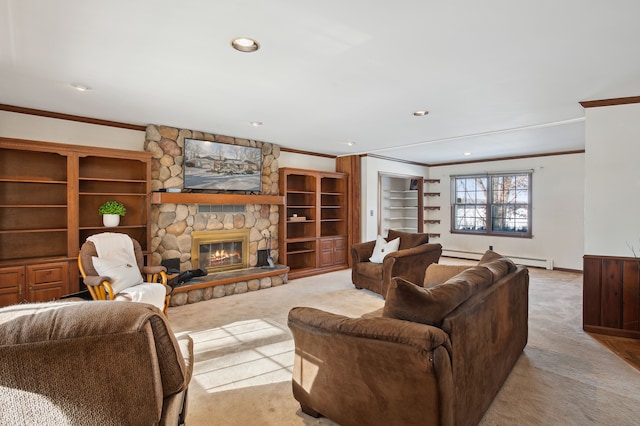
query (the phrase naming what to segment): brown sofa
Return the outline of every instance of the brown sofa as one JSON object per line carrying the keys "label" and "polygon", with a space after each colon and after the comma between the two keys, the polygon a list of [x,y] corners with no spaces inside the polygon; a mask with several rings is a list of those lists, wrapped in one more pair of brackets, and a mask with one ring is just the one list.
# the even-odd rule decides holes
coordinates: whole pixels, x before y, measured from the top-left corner
{"label": "brown sofa", "polygon": [[184,422],[187,389],[192,374],[193,344],[189,337],[178,339],[174,336],[164,315],[156,308],[148,304],[105,301],[70,301],[33,304],[13,305],[0,310],[0,424],[93,425],[174,425]]}
{"label": "brown sofa", "polygon": [[387,295],[382,316],[350,318],[307,307],[292,308],[288,323],[295,340],[295,357],[292,383],[294,395],[304,412],[313,416],[323,415],[342,425],[476,425],[489,407],[524,349],[528,336],[528,270],[488,251],[479,265],[460,272],[454,267],[432,265],[424,280],[434,282],[432,275],[437,275],[446,282],[427,288],[396,278]]}
{"label": "brown sofa", "polygon": [[383,263],[373,263],[368,260],[373,254],[376,241],[353,244],[351,248],[352,264],[352,281],[356,288],[360,289],[364,288],[380,294],[384,297],[393,277],[401,277],[409,281],[422,283],[426,268],[430,263],[437,263],[442,252],[442,246],[438,244],[428,244],[428,234],[422,233],[411,233],[389,230],[386,240],[391,241],[396,238],[400,238],[399,250],[388,254],[384,258]]}

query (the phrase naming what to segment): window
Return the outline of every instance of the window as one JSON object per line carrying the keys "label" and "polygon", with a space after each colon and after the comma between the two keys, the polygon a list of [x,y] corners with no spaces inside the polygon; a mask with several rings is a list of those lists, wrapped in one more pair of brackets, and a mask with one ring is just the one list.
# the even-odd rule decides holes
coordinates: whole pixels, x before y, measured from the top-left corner
{"label": "window", "polygon": [[452,233],[462,233],[527,237],[531,238],[531,173],[526,171],[521,173],[510,173],[458,176],[452,177]]}

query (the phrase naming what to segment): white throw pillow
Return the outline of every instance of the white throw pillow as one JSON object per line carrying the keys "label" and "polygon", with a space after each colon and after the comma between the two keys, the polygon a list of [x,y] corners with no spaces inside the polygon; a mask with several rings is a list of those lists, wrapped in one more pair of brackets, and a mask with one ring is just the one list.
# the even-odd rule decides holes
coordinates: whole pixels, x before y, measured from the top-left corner
{"label": "white throw pillow", "polygon": [[382,263],[385,256],[390,253],[397,251],[399,247],[400,241],[399,237],[389,242],[386,241],[382,236],[378,235],[374,249],[372,255],[369,260],[373,263]]}
{"label": "white throw pillow", "polygon": [[139,269],[136,263],[132,263],[124,259],[110,259],[100,258],[93,256],[92,259],[94,267],[99,275],[109,277],[111,280],[111,286],[116,294],[127,288],[143,283],[143,279]]}

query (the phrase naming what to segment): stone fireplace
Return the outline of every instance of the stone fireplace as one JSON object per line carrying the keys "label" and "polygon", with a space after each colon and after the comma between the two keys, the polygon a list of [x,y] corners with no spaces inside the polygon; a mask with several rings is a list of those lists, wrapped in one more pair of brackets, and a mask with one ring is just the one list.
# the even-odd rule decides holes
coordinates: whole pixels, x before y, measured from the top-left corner
{"label": "stone fireplace", "polygon": [[[243,268],[256,268],[258,263],[257,252],[268,248],[262,232],[267,232],[273,236],[273,244],[269,248],[269,254],[277,264],[279,248],[277,242],[279,215],[279,205],[254,201],[251,195],[257,195],[256,199],[260,199],[260,195],[279,195],[278,159],[280,152],[278,145],[269,143],[164,126],[148,125],[146,133],[145,150],[152,154],[151,171],[151,190],[155,192],[170,188],[183,189],[184,138],[190,138],[262,148],[262,189],[259,194],[248,194],[242,205],[240,211],[211,211],[206,204],[218,204],[216,194],[210,194],[206,201],[192,201],[178,197],[169,202],[161,201],[152,203],[150,214],[151,234],[151,265],[160,265],[164,259],[180,259],[180,271],[205,267],[211,275],[237,274]],[[217,270],[213,274],[209,268],[213,265],[201,266],[200,251],[193,253],[193,239],[206,232],[246,232],[247,240],[243,239],[242,264],[238,270]],[[284,284],[288,279],[285,271],[279,274],[254,278],[240,278],[235,282],[175,292],[171,299],[171,307],[208,299],[263,289]],[[222,260],[226,255],[215,255],[216,250],[209,246],[209,259],[213,250],[214,263],[222,263],[225,268],[234,269],[238,263],[234,260]],[[232,248],[222,248],[235,254],[239,250]],[[181,193],[176,196],[188,196],[193,194]]]}
{"label": "stone fireplace", "polygon": [[197,268],[201,268],[205,269],[210,273],[246,268],[249,266],[249,230],[222,230],[220,231],[196,231],[192,232],[191,263]]}

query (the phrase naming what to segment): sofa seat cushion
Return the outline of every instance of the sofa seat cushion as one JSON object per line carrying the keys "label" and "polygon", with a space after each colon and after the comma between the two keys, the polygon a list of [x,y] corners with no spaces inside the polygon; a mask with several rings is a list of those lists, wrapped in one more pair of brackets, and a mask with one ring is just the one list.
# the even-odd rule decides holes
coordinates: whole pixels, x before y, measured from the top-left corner
{"label": "sofa seat cushion", "polygon": [[399,250],[402,250],[418,246],[429,242],[429,235],[425,233],[417,233],[403,232],[390,229],[388,233],[387,241],[391,241],[397,238],[400,238]]}
{"label": "sofa seat cushion", "polygon": [[383,272],[382,265],[380,264],[369,262],[362,262],[357,265],[358,273],[372,279],[379,280],[381,281],[383,277]]}
{"label": "sofa seat cushion", "polygon": [[434,263],[427,267],[423,284],[423,287],[427,288],[442,284],[456,275],[471,267],[470,265],[446,265]]}
{"label": "sofa seat cushion", "polygon": [[421,323],[439,327],[446,316],[476,292],[486,288],[493,282],[493,276],[488,269],[480,266],[476,266],[467,269],[443,283],[430,288],[424,288],[398,277],[394,278],[393,282],[388,290],[382,316]]}

